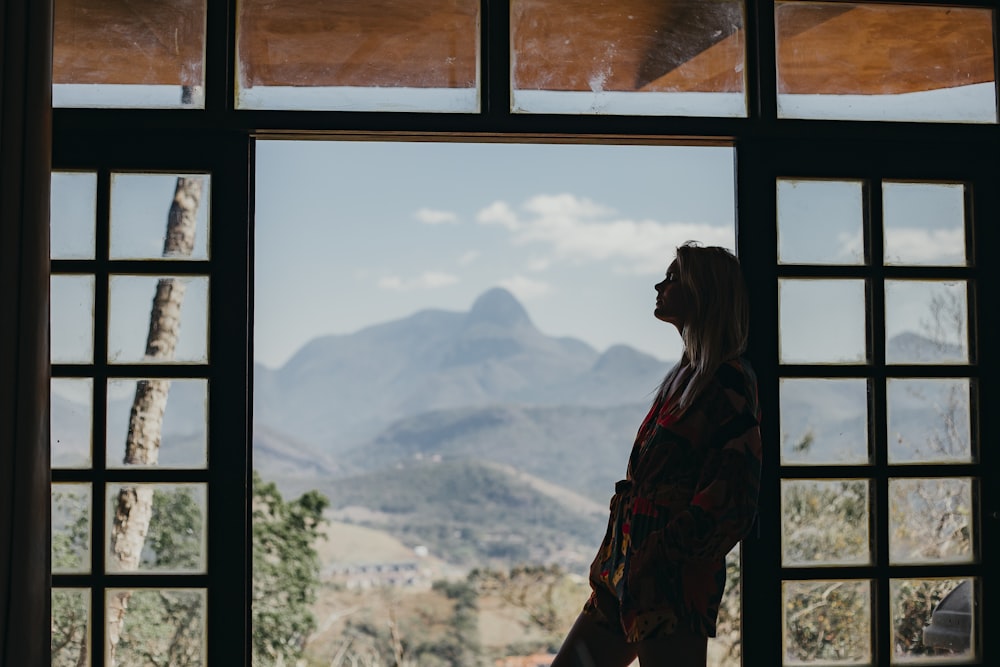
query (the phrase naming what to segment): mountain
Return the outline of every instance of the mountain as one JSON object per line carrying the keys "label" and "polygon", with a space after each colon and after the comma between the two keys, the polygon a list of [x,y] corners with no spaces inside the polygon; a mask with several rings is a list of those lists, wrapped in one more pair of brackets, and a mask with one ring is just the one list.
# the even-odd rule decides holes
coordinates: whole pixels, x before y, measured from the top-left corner
{"label": "mountain", "polygon": [[424,413],[394,421],[371,441],[344,454],[342,459],[346,465],[363,470],[374,470],[399,464],[436,460],[486,461],[511,466],[602,503],[611,495],[615,481],[623,477],[634,434],[648,407],[645,403],[597,408],[586,406],[533,406],[499,405],[482,408],[460,408]]}
{"label": "mountain", "polygon": [[368,327],[352,334],[327,336],[311,340],[278,370],[255,366],[255,422],[334,457],[373,438],[394,420],[434,411],[498,405],[577,405],[604,406],[646,402],[668,366],[661,361],[621,345],[601,354],[579,339],[548,336],[538,330],[520,303],[506,289],[494,288],[481,295],[466,313],[426,309],[405,318]]}
{"label": "mountain", "polygon": [[432,555],[454,564],[470,567],[507,567],[512,562],[557,563],[568,569],[583,572],[602,538],[606,519],[606,505],[589,501],[510,467],[476,461],[418,461],[398,464],[374,472],[322,484],[319,489],[330,498],[333,518],[385,531],[409,546],[425,545]]}

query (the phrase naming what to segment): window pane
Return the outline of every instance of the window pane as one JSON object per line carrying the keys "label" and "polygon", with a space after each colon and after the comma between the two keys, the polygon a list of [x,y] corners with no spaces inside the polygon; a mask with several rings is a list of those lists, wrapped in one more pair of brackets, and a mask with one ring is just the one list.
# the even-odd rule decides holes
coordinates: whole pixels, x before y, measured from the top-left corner
{"label": "window pane", "polygon": [[992,10],[975,8],[814,2],[780,2],[776,4],[778,111],[780,117],[854,120],[996,122]]}
{"label": "window pane", "polygon": [[50,405],[50,433],[51,467],[56,468],[87,468],[91,466],[92,458],[92,437],[93,381],[89,378],[53,378],[51,382]]}
{"label": "window pane", "polygon": [[110,302],[108,360],[114,363],[165,363],[170,362],[203,363],[207,362],[207,333],[208,277],[172,276],[159,277],[111,275],[110,286]]}
{"label": "window pane", "polygon": [[605,1],[513,0],[511,6],[513,110],[518,112],[711,116],[746,116],[744,64],[744,4],[737,0],[681,0],[667,4],[653,0]]}
{"label": "window pane", "polygon": [[786,566],[843,565],[869,564],[871,560],[869,525],[869,483],[862,480],[781,480],[782,533],[782,564]]}
{"label": "window pane", "polygon": [[52,363],[68,363],[87,364],[93,361],[94,293],[95,286],[94,275],[51,275],[50,308],[50,339]]}
{"label": "window pane", "polygon": [[207,381],[200,379],[153,379],[111,379],[108,383],[107,446],[107,466],[113,468],[128,465],[155,465],[163,467],[205,468],[207,460]]}
{"label": "window pane", "polygon": [[892,265],[966,265],[965,230],[965,186],[959,183],[943,184],[919,183],[895,183],[885,182],[883,186],[884,252],[885,263]]}
{"label": "window pane", "polygon": [[865,255],[863,236],[863,185],[861,181],[779,180],[777,185],[778,227],[778,258],[780,263],[807,264],[863,264]]}
{"label": "window pane", "polygon": [[969,359],[967,334],[967,306],[966,283],[917,280],[886,280],[885,286],[886,330],[886,362],[891,363],[967,363]]}
{"label": "window pane", "polygon": [[866,359],[865,314],[865,293],[863,280],[808,280],[780,279],[779,283],[780,339],[780,360],[784,363],[863,363]]}
{"label": "window pane", "polygon": [[91,593],[89,589],[52,588],[51,641],[52,667],[89,667],[90,663],[91,624],[90,605]]}
{"label": "window pane", "polygon": [[96,174],[90,173],[53,172],[51,177],[50,252],[52,259],[94,259],[95,253]]}
{"label": "window pane", "polygon": [[783,664],[788,665],[869,663],[871,659],[871,581],[838,580],[834,581],[783,581],[784,613]]}
{"label": "window pane", "polygon": [[890,508],[890,563],[909,563],[968,562],[972,560],[973,521],[972,516],[974,498],[972,480],[968,478],[889,479]]}
{"label": "window pane", "polygon": [[970,426],[970,384],[968,379],[920,379],[891,379],[887,381],[888,421],[888,459],[890,463],[931,463],[972,462]]}
{"label": "window pane", "polygon": [[338,2],[286,2],[282,0],[239,0],[237,107],[252,109],[285,109],[471,112],[478,111],[479,0],[377,0],[342,0]]}
{"label": "window pane", "polygon": [[[164,664],[172,665],[179,664],[201,667],[206,666],[206,595],[204,589],[139,589],[135,590],[107,589],[106,594],[106,616],[108,620],[108,633],[111,638],[120,637],[114,644],[114,661],[110,658],[111,642],[106,643],[106,664],[131,665]],[[148,660],[151,655],[157,660]],[[114,620],[121,618],[117,625]]]}
{"label": "window pane", "polygon": [[91,524],[92,490],[90,484],[80,483],[53,483],[51,492],[52,532],[51,557],[53,573],[88,573],[91,569]]}
{"label": "window pane", "polygon": [[208,175],[140,174],[119,174],[112,174],[111,187],[111,212],[110,257],[114,259],[208,259],[210,184]]}
{"label": "window pane", "polygon": [[[676,329],[655,319],[653,284],[661,280],[678,244],[694,237],[709,245],[734,246],[733,148],[728,147],[261,141],[258,145],[255,207],[254,466],[262,479],[255,484],[253,621],[258,651],[285,652],[287,632],[272,619],[329,618],[329,609],[356,609],[308,637],[304,659],[328,665],[343,648],[345,661],[394,663],[391,648],[354,633],[361,624],[384,628],[392,621],[406,645],[427,647],[419,663],[469,665],[552,660],[548,649],[562,641],[589,594],[586,574],[607,527],[607,501],[628,463],[621,435],[639,428],[654,390],[681,349]],[[280,583],[287,562],[270,556],[288,533],[315,547],[316,562],[306,553],[294,566],[315,565],[317,602],[290,609]],[[309,523],[286,531],[287,519],[267,506],[309,509],[316,490],[332,503],[317,530],[329,539],[309,540]],[[732,655],[740,642],[733,598],[725,597],[712,650]],[[727,590],[739,593],[735,567],[730,559]]]}
{"label": "window pane", "polygon": [[974,638],[979,626],[973,579],[894,579],[889,582],[892,610],[893,646],[892,663],[955,664],[955,660],[974,658]]}
{"label": "window pane", "polygon": [[782,378],[780,383],[781,447],[781,463],[786,464],[865,464],[869,462],[868,430],[868,383],[862,379],[802,379]]}
{"label": "window pane", "polygon": [[143,573],[158,572],[195,573],[205,571],[205,545],[206,489],[204,484],[110,484],[107,490],[107,501],[106,533],[108,537],[107,572],[134,572]]}
{"label": "window pane", "polygon": [[183,0],[161,3],[97,2],[93,0],[54,0],[53,107],[183,107],[202,108],[204,104],[204,60],[206,21],[206,0]]}

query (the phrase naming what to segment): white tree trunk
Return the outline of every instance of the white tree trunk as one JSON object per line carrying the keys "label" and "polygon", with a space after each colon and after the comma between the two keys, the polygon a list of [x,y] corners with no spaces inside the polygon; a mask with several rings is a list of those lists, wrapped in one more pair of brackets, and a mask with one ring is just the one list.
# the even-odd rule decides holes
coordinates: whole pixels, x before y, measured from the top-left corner
{"label": "white tree trunk", "polygon": [[[109,571],[133,571],[138,569],[152,513],[153,491],[148,487],[122,487],[118,495],[111,532],[108,566]],[[138,382],[132,407],[123,463],[130,465],[157,465],[162,426],[170,385],[169,380],[151,379]],[[146,347],[146,360],[167,361],[173,359],[180,329],[180,313],[186,286],[173,277],[159,280],[153,301]],[[191,255],[194,246],[196,217],[203,186],[203,177],[186,178],[177,178],[174,199],[169,212],[163,252],[163,257],[186,257]],[[108,601],[107,620],[110,666],[116,666],[116,648],[121,636],[131,591],[121,591]]]}

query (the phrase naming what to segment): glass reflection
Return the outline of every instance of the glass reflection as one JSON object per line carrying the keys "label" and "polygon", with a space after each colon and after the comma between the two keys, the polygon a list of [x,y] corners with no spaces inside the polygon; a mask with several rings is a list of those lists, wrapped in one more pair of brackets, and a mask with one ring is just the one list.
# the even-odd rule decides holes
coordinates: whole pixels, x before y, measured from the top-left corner
{"label": "glass reflection", "polygon": [[93,275],[73,275],[53,274],[50,281],[50,351],[52,363],[64,363],[87,364],[93,361],[94,301],[95,280]]}
{"label": "glass reflection", "polygon": [[965,185],[958,183],[913,183],[885,182],[883,186],[884,257],[887,265],[964,265],[966,261],[965,236]]}
{"label": "glass reflection", "polygon": [[116,573],[149,573],[153,572],[196,573],[205,571],[206,517],[206,489],[204,484],[112,484],[107,487],[105,532],[108,537],[106,557],[107,572]]}
{"label": "glass reflection", "polygon": [[973,486],[970,478],[916,478],[916,479],[889,479],[889,502],[890,522],[889,547],[890,563],[916,563],[970,562],[972,558],[972,528]]}
{"label": "glass reflection", "polygon": [[780,360],[784,363],[861,363],[866,360],[865,309],[865,285],[863,280],[781,279],[779,283],[779,307],[780,321],[779,338]]}
{"label": "glass reflection", "polygon": [[996,114],[992,9],[869,3],[823,2],[777,2],[775,8],[779,117],[898,121],[952,121],[972,123],[996,123]]}
{"label": "glass reflection", "polygon": [[871,582],[863,580],[834,580],[830,581],[787,581],[782,583],[784,603],[783,665],[833,664],[846,664],[869,663],[871,659]]}
{"label": "glass reflection", "polygon": [[50,254],[52,259],[93,259],[95,255],[95,224],[97,179],[95,173],[53,172],[51,177]]}
{"label": "glass reflection", "polygon": [[956,659],[964,663],[975,656],[974,646],[979,622],[975,600],[976,581],[972,579],[891,579],[890,584],[890,596],[892,611],[893,644],[892,663],[955,664]]}
{"label": "glass reflection", "polygon": [[208,278],[199,276],[166,276],[162,277],[113,275],[110,282],[108,360],[113,363],[207,363],[207,334]]}
{"label": "glass reflection", "polygon": [[208,259],[210,195],[210,176],[206,174],[128,174],[116,173],[111,175],[111,210],[110,255],[111,259]]}
{"label": "glass reflection", "polygon": [[52,378],[50,386],[50,444],[51,466],[55,468],[89,468],[92,460],[92,434],[93,382],[91,378]]}
{"label": "glass reflection", "polygon": [[864,263],[865,253],[863,234],[863,183],[858,181],[792,180],[779,178],[777,186],[778,226],[778,258],[780,263],[860,265]]}
{"label": "glass reflection", "polygon": [[966,283],[922,280],[886,280],[885,285],[886,334],[886,362],[891,363],[918,363],[922,364],[967,363],[969,359],[966,333],[968,321]]}
{"label": "glass reflection", "polygon": [[844,379],[782,378],[780,382],[781,460],[782,464],[865,464],[869,462],[868,432],[868,392],[867,381],[862,379]]}
{"label": "glass reflection", "polygon": [[918,378],[914,379],[888,379],[887,384],[888,422],[888,459],[890,463],[929,463],[972,462],[970,424],[970,383],[968,379],[942,379]]}
{"label": "glass reflection", "polygon": [[[156,465],[166,467],[204,468],[207,462],[207,379],[117,379],[108,381],[107,450],[107,464],[109,468],[119,467],[126,464],[125,453],[133,441],[144,440],[143,448],[149,452],[141,465]],[[128,465],[140,464],[134,461]]]}
{"label": "glass reflection", "polygon": [[605,114],[720,116],[746,116],[744,62],[744,4],[736,0],[679,0],[667,3],[650,0],[627,0],[623,2],[581,0],[515,0],[511,1],[512,81],[512,107],[515,112]]}
{"label": "glass reflection", "polygon": [[871,560],[869,530],[869,483],[863,480],[781,480],[782,533],[782,564],[786,566],[870,564]]}

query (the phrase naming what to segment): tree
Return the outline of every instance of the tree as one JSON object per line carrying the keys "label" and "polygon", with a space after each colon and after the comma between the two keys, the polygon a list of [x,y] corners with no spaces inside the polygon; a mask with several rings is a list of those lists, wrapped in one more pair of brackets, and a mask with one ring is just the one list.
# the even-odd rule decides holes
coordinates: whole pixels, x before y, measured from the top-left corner
{"label": "tree", "polygon": [[[132,571],[138,568],[153,512],[153,491],[150,486],[123,486],[118,495],[110,537],[109,567],[118,571]],[[128,465],[157,465],[163,422],[170,386],[169,379],[147,379],[138,382],[131,412],[124,461]],[[186,284],[175,278],[164,278],[159,280],[153,302],[146,347],[146,359],[166,362],[172,359],[180,331],[180,314]],[[189,257],[194,249],[195,225],[204,179],[180,177],[176,183],[174,199],[169,211],[163,251],[163,257]],[[115,666],[117,645],[120,638],[131,591],[122,590],[108,600],[108,637],[111,666]]]}
{"label": "tree", "polygon": [[329,503],[326,497],[316,491],[309,491],[294,501],[285,501],[274,483],[263,481],[255,470],[253,478],[253,596],[252,609],[253,631],[253,664],[257,667],[294,663],[302,654],[306,639],[317,625],[309,607],[315,602],[319,573],[319,558],[313,545],[319,537],[323,511]]}

